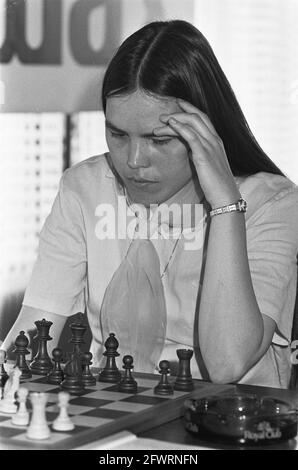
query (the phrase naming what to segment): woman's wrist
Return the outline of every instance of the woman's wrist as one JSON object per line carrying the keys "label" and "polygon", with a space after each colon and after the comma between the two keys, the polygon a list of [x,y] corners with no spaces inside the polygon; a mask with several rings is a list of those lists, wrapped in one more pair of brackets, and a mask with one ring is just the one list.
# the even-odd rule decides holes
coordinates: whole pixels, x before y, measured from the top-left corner
{"label": "woman's wrist", "polygon": [[241,197],[234,203],[218,207],[213,209],[209,212],[210,217],[227,213],[236,212],[245,213],[247,209],[247,202]]}
{"label": "woman's wrist", "polygon": [[234,204],[239,201],[242,197],[239,191],[228,194],[220,196],[215,199],[211,202],[209,201],[212,211],[213,210],[217,208],[222,207],[229,205]]}

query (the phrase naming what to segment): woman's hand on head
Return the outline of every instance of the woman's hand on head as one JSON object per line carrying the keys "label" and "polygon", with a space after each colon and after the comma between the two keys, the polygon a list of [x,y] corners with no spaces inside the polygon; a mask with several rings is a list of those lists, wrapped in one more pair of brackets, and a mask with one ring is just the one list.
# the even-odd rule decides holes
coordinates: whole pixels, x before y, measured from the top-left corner
{"label": "woman's hand on head", "polygon": [[160,116],[160,121],[165,125],[154,129],[154,135],[162,135],[165,131],[165,129],[173,135],[181,137],[189,148],[189,155],[193,162],[198,175],[200,185],[208,202],[213,208],[233,203],[241,197],[229,165],[223,143],[216,131],[208,116],[192,105],[184,100],[178,99],[177,101],[182,111],[178,113]]}

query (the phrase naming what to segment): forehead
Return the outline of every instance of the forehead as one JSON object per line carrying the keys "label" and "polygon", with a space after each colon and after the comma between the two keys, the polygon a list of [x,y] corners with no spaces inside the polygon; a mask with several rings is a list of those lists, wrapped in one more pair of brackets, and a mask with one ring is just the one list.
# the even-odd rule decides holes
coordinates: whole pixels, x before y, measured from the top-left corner
{"label": "forehead", "polygon": [[120,129],[134,130],[137,129],[143,130],[154,127],[162,125],[158,117],[162,114],[168,114],[180,111],[182,111],[175,98],[169,97],[160,97],[156,95],[148,95],[141,91],[137,91],[129,95],[113,96],[107,99],[106,114],[106,118],[114,125]]}

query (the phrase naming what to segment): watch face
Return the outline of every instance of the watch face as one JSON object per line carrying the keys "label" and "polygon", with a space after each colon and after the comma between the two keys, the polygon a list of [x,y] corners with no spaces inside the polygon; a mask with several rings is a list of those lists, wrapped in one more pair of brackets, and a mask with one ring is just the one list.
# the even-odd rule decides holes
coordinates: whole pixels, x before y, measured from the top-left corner
{"label": "watch face", "polygon": [[244,199],[240,199],[239,202],[239,207],[240,211],[241,211],[245,212],[247,208],[247,203]]}

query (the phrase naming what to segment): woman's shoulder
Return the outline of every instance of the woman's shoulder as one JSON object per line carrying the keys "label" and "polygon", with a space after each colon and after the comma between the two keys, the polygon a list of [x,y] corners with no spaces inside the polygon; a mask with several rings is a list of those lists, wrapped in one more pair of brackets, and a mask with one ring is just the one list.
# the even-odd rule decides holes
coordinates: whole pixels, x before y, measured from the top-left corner
{"label": "woman's shoulder", "polygon": [[99,154],[101,155],[96,155],[83,160],[75,164],[64,171],[64,175],[65,179],[71,179],[80,178],[83,174],[84,176],[97,177],[101,175],[101,174],[105,175],[107,173],[111,171],[107,160],[107,154]]}
{"label": "woman's shoulder", "polygon": [[247,201],[250,211],[254,212],[262,206],[272,204],[280,200],[291,200],[298,203],[298,186],[286,176],[279,175],[265,172],[260,172],[253,175],[242,177],[236,177],[235,179],[243,198]]}
{"label": "woman's shoulder", "polygon": [[107,154],[101,154],[86,159],[76,164],[65,170],[62,176],[62,184],[64,188],[68,188],[76,193],[83,191],[90,191],[94,188],[105,185],[106,177],[114,179],[114,176],[108,162]]}

